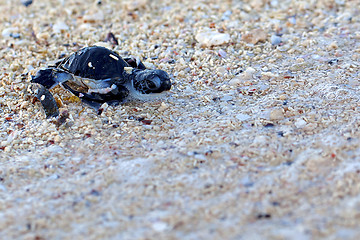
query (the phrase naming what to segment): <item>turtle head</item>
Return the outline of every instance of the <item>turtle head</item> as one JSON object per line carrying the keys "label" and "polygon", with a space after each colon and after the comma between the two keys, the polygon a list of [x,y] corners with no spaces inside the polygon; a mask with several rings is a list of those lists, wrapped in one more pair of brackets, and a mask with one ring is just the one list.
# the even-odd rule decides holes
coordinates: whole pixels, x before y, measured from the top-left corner
{"label": "turtle head", "polygon": [[145,69],[147,70],[138,71],[133,81],[133,85],[136,90],[142,94],[145,94],[160,93],[164,91],[170,90],[171,87],[171,83],[170,79],[168,75],[165,71],[161,70],[151,70]]}

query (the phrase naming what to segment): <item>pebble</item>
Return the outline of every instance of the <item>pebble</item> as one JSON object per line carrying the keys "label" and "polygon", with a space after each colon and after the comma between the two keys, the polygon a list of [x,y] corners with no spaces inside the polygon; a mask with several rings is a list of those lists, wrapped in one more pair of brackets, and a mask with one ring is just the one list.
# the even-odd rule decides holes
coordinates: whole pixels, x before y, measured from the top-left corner
{"label": "pebble", "polygon": [[90,23],[99,22],[104,20],[104,15],[102,11],[99,11],[91,14],[85,15],[83,17],[83,21],[86,23]]}
{"label": "pebble", "polygon": [[155,221],[152,225],[153,230],[157,232],[161,232],[165,231],[168,227],[168,224],[166,222],[158,221],[156,223]]}
{"label": "pebble", "polygon": [[201,44],[207,46],[215,46],[224,44],[229,42],[230,40],[230,35],[226,33],[220,33],[215,30],[210,30],[206,31],[202,31],[196,34],[195,39]]}
{"label": "pebble", "polygon": [[7,37],[11,37],[14,33],[15,35],[17,31],[18,31],[20,30],[16,27],[11,27],[3,29],[2,34],[1,32],[3,38]]}
{"label": "pebble", "polygon": [[128,11],[132,11],[137,10],[143,8],[144,8],[149,4],[149,0],[128,0],[124,2],[123,3],[123,4]]}
{"label": "pebble", "polygon": [[46,148],[43,150],[43,154],[58,153],[59,153],[59,154],[64,152],[64,149],[61,147],[57,145],[52,145],[54,146],[50,146]]}
{"label": "pebble", "polygon": [[229,101],[233,100],[233,96],[229,95],[224,95],[223,98],[222,96],[220,100],[223,101]]}
{"label": "pebble", "polygon": [[248,80],[252,79],[254,74],[255,74],[256,70],[254,68],[250,67],[248,67],[245,71],[245,72],[241,74],[241,76],[244,80]]}
{"label": "pebble", "polygon": [[327,48],[329,51],[332,50],[338,49],[338,46],[336,41],[334,41],[330,44],[329,44]]}
{"label": "pebble", "polygon": [[280,120],[284,119],[284,114],[282,109],[273,109],[270,113],[270,120]]}
{"label": "pebble", "polygon": [[271,0],[270,3],[271,6],[273,7],[277,7],[279,3],[278,0]]}
{"label": "pebble", "polygon": [[269,137],[262,135],[257,135],[254,139],[252,144],[250,145],[255,146],[262,146],[268,143],[269,141]]}
{"label": "pebble", "polygon": [[21,3],[26,7],[30,6],[33,2],[32,0],[21,0]]}
{"label": "pebble", "polygon": [[275,74],[271,72],[261,72],[261,79],[269,80],[271,79],[275,79],[279,77],[278,74]]}
{"label": "pebble", "polygon": [[255,44],[259,42],[263,42],[265,41],[267,37],[267,33],[262,29],[254,29],[247,33],[242,36],[242,40],[246,42],[247,43]]}
{"label": "pebble", "polygon": [[189,94],[189,95],[194,93],[194,91],[190,86],[186,86],[183,90],[183,93],[188,94]]}
{"label": "pebble", "polygon": [[69,28],[64,22],[60,21],[59,21],[53,25],[53,30],[56,34],[57,33],[63,32],[69,30]]}
{"label": "pebble", "polygon": [[229,20],[232,13],[232,11],[230,10],[228,10],[225,12],[224,13],[222,16],[222,20]]}
{"label": "pebble", "polygon": [[36,36],[38,40],[44,41],[45,39],[45,41],[49,39],[50,37],[50,36],[49,32],[41,32],[43,33],[38,33]]}
{"label": "pebble", "polygon": [[296,25],[296,20],[295,16],[290,17],[288,18],[288,22],[293,25]]}
{"label": "pebble", "polygon": [[156,67],[153,63],[147,62],[143,62],[143,63],[147,69],[156,69]]}
{"label": "pebble", "polygon": [[232,86],[237,86],[241,85],[242,81],[243,82],[241,78],[240,77],[236,77],[232,79],[229,81],[229,84]]}
{"label": "pebble", "polygon": [[158,109],[158,110],[162,112],[163,111],[169,108],[169,105],[164,102],[163,101]]}
{"label": "pebble", "polygon": [[223,50],[221,48],[218,52],[218,55],[223,58],[226,58],[227,57],[227,53]]}
{"label": "pebble", "polygon": [[282,38],[281,37],[276,35],[272,35],[270,39],[272,45],[278,45],[282,42]]}
{"label": "pebble", "polygon": [[224,67],[221,66],[217,68],[217,72],[222,75],[226,73],[226,71],[225,67]]}
{"label": "pebble", "polygon": [[249,115],[240,113],[236,115],[236,118],[240,121],[245,121],[251,118]]}
{"label": "pebble", "polygon": [[322,57],[321,56],[317,54],[314,54],[310,56],[313,58],[311,59],[318,60]]}
{"label": "pebble", "polygon": [[305,127],[307,123],[306,122],[306,121],[301,118],[298,119],[294,122],[296,123],[294,123],[297,128],[301,128]]}

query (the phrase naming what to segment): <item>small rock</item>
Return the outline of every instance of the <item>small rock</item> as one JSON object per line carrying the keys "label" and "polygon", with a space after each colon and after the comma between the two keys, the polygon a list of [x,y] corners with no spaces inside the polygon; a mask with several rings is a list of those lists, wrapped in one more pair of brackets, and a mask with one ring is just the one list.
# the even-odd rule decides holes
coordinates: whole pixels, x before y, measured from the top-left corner
{"label": "small rock", "polygon": [[148,69],[156,69],[156,66],[152,63],[147,62],[143,62],[144,66]]}
{"label": "small rock", "polygon": [[166,103],[162,102],[160,107],[158,109],[159,111],[163,111],[167,109],[169,107]]}
{"label": "small rock", "polygon": [[53,25],[53,30],[56,34],[57,33],[63,32],[69,30],[69,28],[64,22],[60,21],[57,22],[57,23]]}
{"label": "small rock", "polygon": [[218,52],[218,55],[223,58],[226,58],[227,57],[227,53],[223,50],[221,48]]}
{"label": "small rock", "polygon": [[13,38],[18,39],[20,38],[20,34],[18,33],[12,33],[9,35]]}
{"label": "small rock", "polygon": [[224,44],[229,42],[230,40],[230,35],[226,33],[220,33],[214,30],[210,30],[206,31],[202,31],[196,34],[195,39],[201,44],[207,46],[215,46]]}
{"label": "small rock", "polygon": [[335,4],[336,2],[337,4],[342,6],[346,4],[344,3],[347,1],[343,0],[335,0]]}
{"label": "small rock", "polygon": [[257,135],[253,141],[252,145],[255,146],[261,146],[267,144],[269,141],[269,137],[262,135]]}
{"label": "small rock", "polygon": [[277,7],[279,3],[278,0],[271,0],[270,3],[271,6],[273,7]]}
{"label": "small rock", "polygon": [[332,59],[328,61],[328,64],[332,65],[337,63],[340,61],[337,59]]}
{"label": "small rock", "polygon": [[43,154],[57,153],[60,154],[64,152],[63,148],[57,145],[52,145],[48,147],[43,150]]}
{"label": "small rock", "polygon": [[190,86],[186,86],[183,90],[183,93],[188,94],[189,94],[189,95],[194,93],[194,91]]}
{"label": "small rock", "polygon": [[335,40],[334,42],[330,43],[332,44],[329,44],[327,48],[329,51],[332,50],[338,49],[338,46]]}
{"label": "small rock", "polygon": [[26,7],[30,6],[33,2],[32,0],[21,0],[21,3]]}
{"label": "small rock", "polygon": [[297,128],[302,128],[306,126],[307,122],[301,118],[300,118],[298,119],[297,119],[295,123],[294,123]]}
{"label": "small rock", "polygon": [[276,35],[272,35],[270,39],[272,45],[278,45],[282,42],[282,38],[281,37]]}
{"label": "small rock", "polygon": [[251,118],[249,115],[240,113],[235,116],[239,121],[245,121]]}
{"label": "small rock", "polygon": [[321,57],[321,56],[317,54],[314,54],[310,56],[315,60],[319,60]]}
{"label": "small rock", "polygon": [[248,67],[244,72],[230,80],[229,83],[229,84],[233,86],[237,86],[241,85],[244,81],[251,80],[253,78],[253,74],[257,71],[254,68],[250,67]]}
{"label": "small rock", "polygon": [[222,75],[226,73],[226,71],[225,67],[224,67],[221,66],[217,68],[217,72]]}
{"label": "small rock", "polygon": [[267,80],[271,79],[275,79],[279,77],[278,75],[271,72],[261,72],[261,79]]}
{"label": "small rock", "polygon": [[248,43],[255,44],[259,42],[263,42],[265,41],[267,37],[267,33],[264,30],[260,29],[254,29],[247,33],[242,36],[242,40]]}
{"label": "small rock", "polygon": [[98,112],[99,115],[107,110],[109,106],[107,102],[106,102],[102,104],[99,109]]}
{"label": "small rock", "polygon": [[304,63],[305,61],[305,59],[301,57],[300,57],[296,59],[296,63]]}
{"label": "small rock", "polygon": [[20,30],[16,27],[11,27],[3,29],[2,33],[2,37],[12,37],[13,34],[16,34],[17,30],[18,31]]}
{"label": "small rock", "polygon": [[252,78],[254,73],[257,71],[253,68],[252,67],[248,67],[242,75],[240,76],[244,77],[242,78],[248,80]]}
{"label": "small rock", "polygon": [[149,0],[126,0],[128,1],[124,1],[123,4],[128,11],[134,11],[139,9],[144,8],[149,5]]}
{"label": "small rock", "polygon": [[232,13],[232,11],[230,10],[228,10],[225,12],[224,13],[222,16],[222,20],[229,20]]}
{"label": "small rock", "polygon": [[104,15],[102,11],[99,11],[91,14],[85,15],[83,17],[83,21],[86,23],[91,23],[100,22],[104,20]]}
{"label": "small rock", "polygon": [[155,221],[152,225],[153,230],[157,232],[161,232],[165,231],[168,227],[168,224],[166,222],[158,221],[156,223]]}
{"label": "small rock", "polygon": [[50,36],[49,32],[41,32],[43,33],[39,33],[36,35],[37,39],[43,41],[47,41],[50,37]]}
{"label": "small rock", "polygon": [[275,109],[271,111],[270,114],[270,120],[280,120],[284,119],[284,114],[282,109]]}
{"label": "small rock", "polygon": [[222,96],[220,100],[223,101],[229,101],[233,100],[233,96],[229,95],[224,95],[223,98]]}
{"label": "small rock", "polygon": [[283,94],[279,96],[279,99],[283,101],[287,99],[286,95]]}
{"label": "small rock", "polygon": [[257,10],[261,9],[264,5],[265,3],[265,1],[261,0],[251,0],[253,1],[249,1],[249,3],[251,7],[252,8]]}
{"label": "small rock", "polygon": [[239,77],[236,77],[232,79],[229,81],[229,84],[232,86],[237,86],[241,85],[242,81],[243,80]]}
{"label": "small rock", "polygon": [[292,16],[288,18],[288,22],[293,25],[296,25],[296,20],[295,16]]}

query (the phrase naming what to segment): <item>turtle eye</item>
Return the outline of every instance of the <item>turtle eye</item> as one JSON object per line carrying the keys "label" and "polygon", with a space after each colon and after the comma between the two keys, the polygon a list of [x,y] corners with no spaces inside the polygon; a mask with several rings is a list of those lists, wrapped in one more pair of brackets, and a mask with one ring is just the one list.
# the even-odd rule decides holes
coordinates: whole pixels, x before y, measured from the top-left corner
{"label": "turtle eye", "polygon": [[147,87],[152,90],[159,89],[161,85],[161,81],[159,77],[157,76],[155,76],[150,79],[146,80]]}

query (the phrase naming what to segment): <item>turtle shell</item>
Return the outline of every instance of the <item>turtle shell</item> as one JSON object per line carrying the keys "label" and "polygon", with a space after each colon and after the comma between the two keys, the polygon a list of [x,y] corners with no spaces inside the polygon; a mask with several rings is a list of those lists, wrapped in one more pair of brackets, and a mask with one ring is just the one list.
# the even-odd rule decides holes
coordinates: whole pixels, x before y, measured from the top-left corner
{"label": "turtle shell", "polygon": [[59,64],[57,67],[82,78],[86,78],[96,80],[115,79],[119,80],[123,78],[124,67],[129,67],[129,65],[115,52],[103,47],[97,46],[93,46],[84,48],[72,54],[61,62]]}

